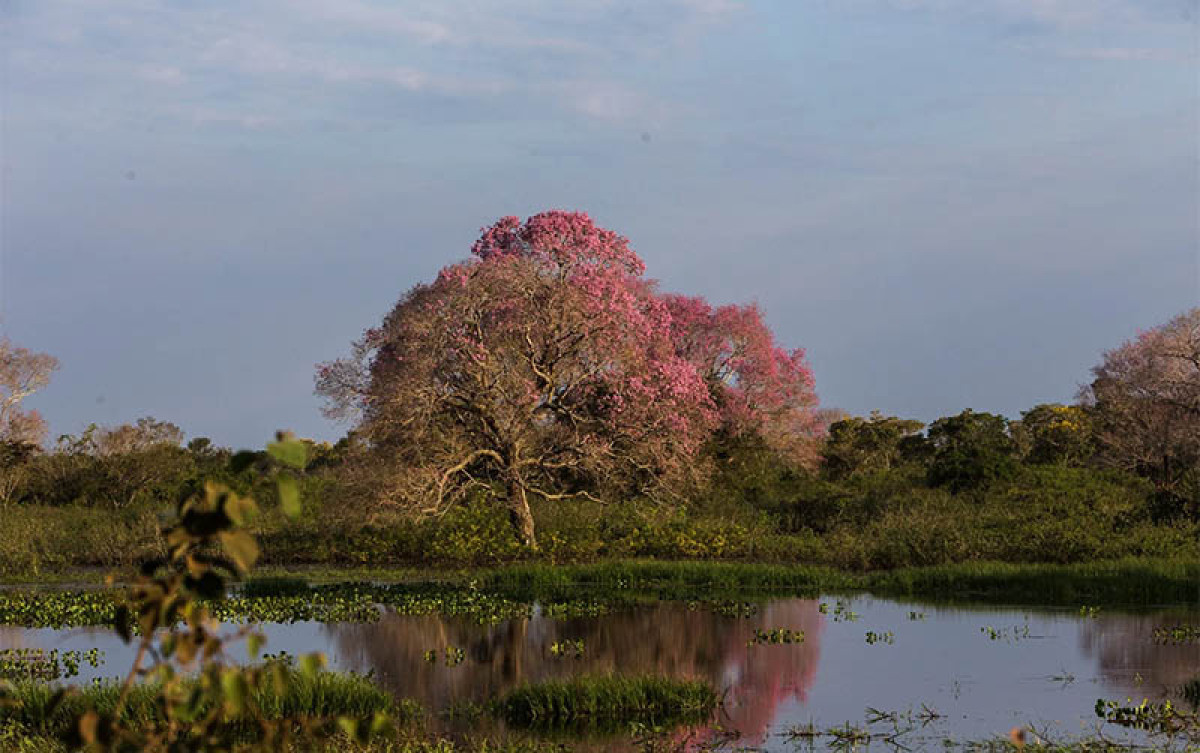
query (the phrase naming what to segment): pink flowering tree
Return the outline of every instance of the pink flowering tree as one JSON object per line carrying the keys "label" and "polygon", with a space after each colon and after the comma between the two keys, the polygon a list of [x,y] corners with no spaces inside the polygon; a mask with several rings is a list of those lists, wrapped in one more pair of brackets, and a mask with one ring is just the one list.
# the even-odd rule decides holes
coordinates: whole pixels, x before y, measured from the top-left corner
{"label": "pink flowering tree", "polygon": [[419,285],[403,296],[378,329],[368,330],[351,359],[318,366],[317,391],[326,397],[329,416],[357,418],[360,437],[398,470],[384,495],[437,514],[475,489],[502,486],[514,529],[526,545],[537,546],[529,495],[551,500],[572,496],[660,495],[686,488],[703,465],[694,459],[719,422],[717,406],[707,377],[675,346],[671,307],[643,276],[645,266],[623,237],[595,225],[585,213],[550,211],[524,221],[508,216],[482,232],[468,261],[446,267],[432,284]]}
{"label": "pink flowering tree", "polygon": [[37,445],[44,440],[47,430],[46,423],[37,411],[22,409],[23,401],[46,386],[52,374],[58,367],[58,361],[53,356],[35,352],[14,345],[6,338],[0,338],[0,441]]}
{"label": "pink flowering tree", "polygon": [[1081,402],[1091,411],[1103,458],[1111,464],[1153,479],[1162,491],[1191,505],[1193,512],[1200,511],[1200,308],[1195,308],[1158,327],[1141,333],[1134,339],[1104,354],[1102,362],[1093,369],[1094,381],[1080,392]]}
{"label": "pink flowering tree", "polygon": [[697,369],[708,387],[719,417],[721,430],[729,437],[757,436],[769,447],[799,465],[812,466],[817,460],[818,439],[824,434],[824,423],[818,411],[813,376],[802,349],[790,350],[778,347],[756,304],[714,307],[702,298],[669,294],[664,300],[671,314],[672,336],[678,354]]}

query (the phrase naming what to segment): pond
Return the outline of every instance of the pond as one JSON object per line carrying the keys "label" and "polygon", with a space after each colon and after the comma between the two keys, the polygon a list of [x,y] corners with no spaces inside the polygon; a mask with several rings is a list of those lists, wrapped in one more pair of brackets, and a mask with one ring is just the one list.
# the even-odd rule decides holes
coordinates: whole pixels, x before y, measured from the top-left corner
{"label": "pond", "polygon": [[[551,619],[540,614],[483,626],[467,618],[386,614],[376,623],[304,623],[264,625],[270,652],[326,652],[332,668],[373,673],[377,681],[400,697],[414,698],[436,712],[462,701],[481,702],[522,682],[586,674],[629,673],[706,679],[725,696],[719,722],[739,744],[786,752],[797,749],[797,732],[810,723],[824,729],[849,723],[881,736],[900,729],[905,745],[918,747],[940,739],[978,740],[1006,735],[1013,727],[1031,725],[1058,740],[1093,733],[1100,722],[1094,710],[1098,699],[1182,700],[1181,685],[1200,674],[1200,645],[1157,642],[1154,629],[1200,622],[1200,609],[1179,607],[1127,612],[978,607],[940,606],[862,596],[815,599],[785,598],[762,601],[736,616],[681,602],[663,602],[594,617]],[[0,628],[0,646],[105,651],[100,668],[83,667],[80,679],[120,674],[133,652],[101,628],[59,630]],[[777,629],[803,632],[803,641],[779,644],[755,643],[755,635]],[[1107,725],[1103,731],[1112,738],[1137,740],[1140,733]]]}

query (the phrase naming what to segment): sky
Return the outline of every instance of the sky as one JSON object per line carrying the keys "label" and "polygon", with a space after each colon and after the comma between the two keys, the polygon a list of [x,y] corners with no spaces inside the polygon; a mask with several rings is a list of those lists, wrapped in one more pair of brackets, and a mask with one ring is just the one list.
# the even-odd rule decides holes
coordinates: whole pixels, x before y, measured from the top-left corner
{"label": "sky", "polygon": [[927,421],[971,407],[1015,417],[1039,402],[1070,401],[1105,349],[1200,303],[1200,0],[496,0],[299,0],[190,3],[182,0],[0,0],[0,330],[18,344],[58,356],[62,368],[29,405],[47,416],[53,436],[151,415],[223,444],[258,448],[279,428],[333,441],[347,429],[322,419],[313,389],[313,364],[340,356],[409,289],[465,255],[480,229],[502,216],[575,208],[628,238],[662,288],[725,302],[758,302],[782,345],[807,349],[823,406],[861,415],[873,410]]}

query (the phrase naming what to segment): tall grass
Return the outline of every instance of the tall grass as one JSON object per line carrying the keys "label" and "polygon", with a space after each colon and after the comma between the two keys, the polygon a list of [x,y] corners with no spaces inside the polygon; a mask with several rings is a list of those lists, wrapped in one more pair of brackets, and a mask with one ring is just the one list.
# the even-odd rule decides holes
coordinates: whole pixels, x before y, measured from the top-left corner
{"label": "tall grass", "polygon": [[[326,718],[342,715],[368,717],[377,712],[388,712],[404,720],[416,719],[422,712],[412,701],[397,703],[391,695],[377,686],[366,676],[348,673],[320,672],[309,676],[289,671],[283,694],[268,690],[256,692],[251,700],[259,708],[263,719],[294,717]],[[114,713],[120,693],[120,684],[110,681],[85,686],[66,696],[58,706],[52,705],[57,687],[51,684],[28,681],[16,684],[13,697],[18,702],[15,708],[0,708],[0,722],[19,726],[28,734],[55,737],[64,734],[70,721],[90,707],[105,716]],[[161,721],[160,710],[156,704],[159,688],[152,684],[139,684],[134,686],[122,710],[122,716],[130,725],[152,727]]]}
{"label": "tall grass", "polygon": [[311,590],[306,579],[289,576],[269,576],[267,577],[252,577],[245,582],[241,589],[241,595],[250,598],[256,598],[278,596],[300,596],[308,594]]}
{"label": "tall grass", "polygon": [[512,595],[542,597],[569,594],[585,587],[612,596],[649,592],[664,598],[690,598],[703,593],[771,593],[806,594],[866,591],[877,595],[1049,605],[1073,605],[1096,603],[1135,605],[1200,603],[1200,562],[1154,558],[1128,558],[1072,565],[976,562],[851,574],[822,566],[715,562],[623,561],[571,566],[521,565],[489,571],[478,579],[483,588]]}
{"label": "tall grass", "polygon": [[603,728],[638,722],[649,724],[680,723],[696,723],[706,720],[717,707],[717,694],[709,684],[698,681],[687,681],[655,676],[626,677],[616,676],[591,676],[559,681],[550,681],[519,686],[494,702],[494,712],[511,725],[518,727],[582,727]]}
{"label": "tall grass", "polygon": [[1200,602],[1200,563],[1157,559],[1126,558],[1120,560],[1069,565],[986,563],[970,563],[922,568],[908,568],[864,575],[859,586],[877,594],[1036,604],[1074,605],[1093,603],[1140,605]]}
{"label": "tall grass", "polygon": [[716,590],[794,589],[809,590],[852,587],[855,581],[854,577],[826,567],[802,564],[768,564],[720,562],[631,560],[580,565],[517,565],[491,571],[481,579],[482,586],[503,591],[544,591],[582,586],[612,589],[681,589],[698,587]]}

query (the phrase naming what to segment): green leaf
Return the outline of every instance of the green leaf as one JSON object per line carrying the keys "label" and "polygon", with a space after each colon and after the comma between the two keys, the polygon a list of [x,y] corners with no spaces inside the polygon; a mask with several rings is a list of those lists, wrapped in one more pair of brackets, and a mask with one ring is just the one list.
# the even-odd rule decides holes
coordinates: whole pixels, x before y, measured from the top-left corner
{"label": "green leaf", "polygon": [[137,622],[139,630],[143,636],[148,636],[153,634],[159,624],[161,612],[160,609],[161,604],[151,603],[142,607],[139,611]]}
{"label": "green leaf", "polygon": [[285,667],[282,662],[271,662],[269,667],[268,674],[276,694],[281,696],[286,692],[288,680],[288,671]]}
{"label": "green leaf", "polygon": [[197,578],[189,578],[187,582],[190,588],[196,592],[201,598],[212,600],[216,600],[222,597],[225,592],[225,583],[223,578],[215,572],[211,571],[207,571]]}
{"label": "green leaf", "polygon": [[117,607],[114,619],[114,627],[118,635],[124,643],[128,644],[131,640],[130,611],[128,607],[123,604]]}
{"label": "green leaf", "polygon": [[285,515],[290,519],[296,520],[302,513],[299,485],[295,477],[286,473],[281,473],[277,479],[277,484],[281,507]]}
{"label": "green leaf", "polygon": [[383,734],[392,724],[391,717],[385,712],[377,712],[372,719],[370,729],[370,736],[376,736]]}
{"label": "green leaf", "polygon": [[231,716],[240,716],[244,713],[246,706],[246,700],[249,694],[249,688],[246,678],[239,668],[230,668],[223,672],[221,678],[221,684],[227,712]]}
{"label": "green leaf", "polygon": [[253,499],[248,497],[240,497],[232,494],[225,498],[223,508],[225,514],[235,525],[244,526],[249,523],[257,512],[257,506]]}
{"label": "green leaf", "polygon": [[361,744],[363,741],[359,721],[350,717],[342,716],[337,719],[337,724],[350,740],[356,744]]}
{"label": "green leaf", "polygon": [[314,678],[320,670],[325,665],[325,658],[323,654],[317,653],[310,653],[299,658],[299,670],[302,675],[309,679]]}
{"label": "green leaf", "polygon": [[0,708],[18,708],[22,706],[22,702],[15,697],[16,690],[14,685],[8,680],[0,679]]}
{"label": "green leaf", "polygon": [[296,469],[303,469],[307,462],[307,446],[299,440],[282,437],[279,441],[268,444],[267,449],[268,454],[278,462]]}
{"label": "green leaf", "polygon": [[245,531],[224,531],[218,535],[225,550],[240,572],[245,573],[250,571],[259,555],[259,548],[254,538]]}
{"label": "green leaf", "polygon": [[253,633],[247,636],[247,645],[248,655],[250,659],[256,659],[265,643],[265,637],[257,633]]}
{"label": "green leaf", "polygon": [[96,744],[99,740],[99,732],[100,716],[94,711],[88,711],[79,718],[79,734],[82,741],[89,745]]}

